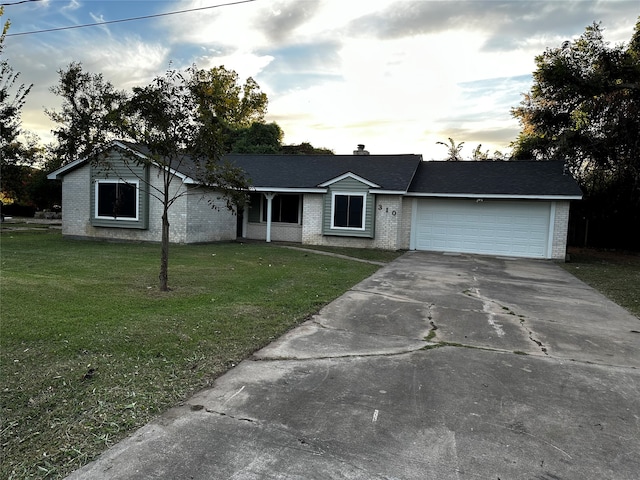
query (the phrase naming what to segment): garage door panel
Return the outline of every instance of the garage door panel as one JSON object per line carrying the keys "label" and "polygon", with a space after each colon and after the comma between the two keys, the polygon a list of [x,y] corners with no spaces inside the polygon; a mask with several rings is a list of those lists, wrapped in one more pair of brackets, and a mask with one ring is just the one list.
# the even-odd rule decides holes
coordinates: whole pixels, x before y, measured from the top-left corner
{"label": "garage door panel", "polygon": [[492,201],[423,199],[418,202],[417,217],[415,227],[415,247],[420,250],[446,251],[505,255],[542,258],[546,257],[550,214],[550,203],[530,201]]}

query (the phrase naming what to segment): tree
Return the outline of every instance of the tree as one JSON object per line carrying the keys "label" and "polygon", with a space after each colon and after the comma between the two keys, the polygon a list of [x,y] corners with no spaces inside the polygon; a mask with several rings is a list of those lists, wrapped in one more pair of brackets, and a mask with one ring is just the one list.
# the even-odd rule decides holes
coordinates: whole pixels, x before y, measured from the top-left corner
{"label": "tree", "polygon": [[584,216],[600,225],[600,233],[609,232],[609,239],[600,239],[603,243],[640,247],[640,237],[625,234],[620,228],[640,223],[640,21],[639,19],[629,46],[619,45],[611,47],[605,42],[600,24],[594,22],[577,40],[564,42],[561,47],[548,49],[536,58],[537,69],[533,74],[534,83],[530,92],[526,93],[519,107],[512,109],[513,116],[519,120],[522,130],[513,145],[514,159],[529,158],[541,160],[563,160],[585,191]]}
{"label": "tree", "polygon": [[478,145],[473,151],[472,156],[472,160],[477,161],[484,161],[489,160],[489,149],[484,152],[482,150],[482,146],[483,145],[479,144]]}
{"label": "tree", "polygon": [[64,70],[59,70],[59,83],[49,90],[62,98],[62,107],[60,111],[46,110],[47,115],[59,126],[52,131],[57,140],[53,153],[57,160],[57,168],[79,158],[85,157],[99,146],[112,139],[110,126],[111,118],[118,109],[127,99],[127,95],[122,91],[117,90],[110,82],[104,80],[102,74],[95,74],[84,72],[81,63],[73,62]]}
{"label": "tree", "polygon": [[42,176],[47,177],[42,172],[40,167],[45,164],[45,148],[41,146],[39,138],[34,134],[27,132],[22,132],[24,140],[18,143],[18,148],[20,152],[16,162],[7,162],[3,158],[2,173],[2,191],[4,195],[12,199],[15,203],[35,207],[45,208],[49,206],[37,190],[36,183],[40,182]]}
{"label": "tree", "polygon": [[482,144],[478,144],[476,148],[472,152],[471,160],[476,161],[505,161],[510,159],[508,155],[496,149],[491,156],[488,150],[482,151]]}
{"label": "tree", "polygon": [[299,144],[283,145],[278,153],[284,154],[299,155],[309,155],[313,154],[324,155],[332,155],[335,153],[331,150],[326,148],[319,147],[315,147],[307,142],[303,142]]}
{"label": "tree", "polygon": [[461,153],[462,147],[463,149],[464,142],[456,144],[453,139],[449,137],[448,139],[449,143],[441,142],[439,141],[435,143],[447,147],[448,151],[448,155],[446,159],[448,161],[459,161],[463,160]]}
{"label": "tree", "polygon": [[189,86],[199,106],[201,115],[208,115],[214,118],[219,122],[231,128],[247,128],[254,122],[263,123],[268,103],[267,95],[260,91],[259,85],[250,76],[243,85],[240,84],[238,74],[232,70],[228,70],[223,66],[215,67],[209,70],[200,70],[194,65],[188,70],[191,76]]}
{"label": "tree", "polygon": [[[23,178],[31,164],[28,149],[18,138],[21,133],[21,110],[33,85],[17,84],[20,73],[14,71],[7,59],[3,58],[5,36],[10,26],[10,22],[6,21],[2,27],[2,32],[0,36],[0,167],[2,171],[0,178],[0,191],[9,196],[15,197],[20,195]],[[3,14],[3,8],[0,6],[0,18]]]}
{"label": "tree", "polygon": [[230,151],[233,153],[273,154],[280,152],[283,135],[282,129],[274,122],[268,124],[255,122],[247,128],[242,128],[233,132],[233,142]]}
{"label": "tree", "polygon": [[198,111],[202,121],[210,126],[216,133],[218,141],[222,146],[226,154],[234,149],[234,144],[242,134],[254,124],[264,124],[264,117],[266,113],[268,102],[267,95],[261,91],[259,86],[251,76],[241,85],[238,75],[234,70],[228,70],[223,66],[215,67],[208,70],[199,70],[194,64],[188,71],[190,78],[188,84],[192,94],[198,107]]}
{"label": "tree", "polygon": [[[220,140],[220,125],[214,115],[201,115],[202,101],[221,102],[225,99],[209,99],[204,95],[194,96],[194,79],[189,73],[170,70],[163,76],[159,76],[148,86],[134,88],[132,96],[117,111],[107,114],[111,118],[105,123],[113,133],[144,146],[150,155],[148,160],[134,155],[128,156],[130,162],[152,164],[159,168],[161,177],[161,187],[157,188],[147,183],[150,195],[162,203],[161,257],[159,279],[160,290],[168,291],[169,231],[169,209],[177,199],[190,193],[188,189],[172,189],[172,183],[179,181],[173,172],[178,171],[185,162],[189,162],[195,177],[204,184],[214,186],[227,200],[227,207],[231,209],[243,200],[248,185],[240,170],[220,160],[223,153],[223,146]],[[219,92],[210,91],[211,95],[234,94],[228,91]]]}
{"label": "tree", "polygon": [[270,130],[281,137],[281,129],[262,125],[268,99],[253,79],[248,79],[243,86],[239,84],[236,72],[219,67],[206,71],[197,69],[195,65],[184,71],[170,70],[147,86],[134,88],[131,95],[115,89],[102,75],[83,72],[81,64],[72,62],[67,69],[59,71],[60,83],[51,91],[63,97],[63,107],[61,112],[48,111],[49,116],[61,126],[54,132],[58,140],[55,150],[60,165],[79,158],[89,158],[94,166],[115,174],[115,170],[103,153],[110,140],[118,138],[131,141],[144,147],[149,156],[145,160],[131,153],[124,156],[130,166],[142,164],[157,167],[162,177],[159,189],[142,178],[138,178],[147,188],[149,195],[161,203],[163,209],[159,284],[162,291],[168,290],[169,231],[169,209],[176,200],[191,191],[172,188],[178,180],[174,173],[184,164],[189,163],[194,177],[205,185],[214,186],[226,200],[229,209],[242,204],[248,185],[240,170],[222,161],[222,155],[229,152],[233,135],[241,138],[245,132]]}

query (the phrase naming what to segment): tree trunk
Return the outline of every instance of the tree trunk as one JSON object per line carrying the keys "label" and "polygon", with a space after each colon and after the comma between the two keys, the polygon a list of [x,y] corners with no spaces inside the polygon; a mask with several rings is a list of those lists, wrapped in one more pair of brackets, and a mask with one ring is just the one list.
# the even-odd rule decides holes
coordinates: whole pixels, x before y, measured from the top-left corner
{"label": "tree trunk", "polygon": [[168,208],[166,204],[163,211],[162,220],[161,254],[161,257],[159,279],[159,285],[160,291],[169,291],[168,282],[168,270],[169,248],[169,231]]}

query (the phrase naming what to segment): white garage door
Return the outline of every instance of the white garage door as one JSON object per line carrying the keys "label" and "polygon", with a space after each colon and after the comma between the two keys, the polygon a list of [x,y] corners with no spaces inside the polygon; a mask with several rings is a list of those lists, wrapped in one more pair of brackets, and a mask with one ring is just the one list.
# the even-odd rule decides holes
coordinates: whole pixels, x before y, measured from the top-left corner
{"label": "white garage door", "polygon": [[550,202],[485,200],[480,202],[466,199],[453,200],[431,199],[418,199],[414,238],[416,250],[442,251],[487,254],[540,258],[546,258],[549,233],[550,213],[551,209]]}

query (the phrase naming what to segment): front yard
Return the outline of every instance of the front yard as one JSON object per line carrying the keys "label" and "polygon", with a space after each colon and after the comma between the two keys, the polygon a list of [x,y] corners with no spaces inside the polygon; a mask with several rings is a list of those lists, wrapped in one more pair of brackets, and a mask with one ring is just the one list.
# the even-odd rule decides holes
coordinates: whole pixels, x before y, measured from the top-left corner
{"label": "front yard", "polygon": [[[170,293],[158,292],[159,245],[62,240],[60,233],[43,228],[38,231],[3,230],[1,235],[0,298],[0,413],[1,479],[62,478],[157,415],[213,383],[218,376],[305,319],[380,267],[374,265],[275,245],[230,243],[170,247]],[[584,251],[575,251],[563,267],[640,317],[640,256]],[[368,250],[328,249],[338,253],[387,263],[400,254]]]}
{"label": "front yard", "polygon": [[2,452],[0,479],[62,478],[158,414],[212,383],[215,378],[305,319],[376,270],[379,266],[265,244],[230,244],[172,246],[170,253],[170,293],[158,292],[159,245],[71,241],[62,239],[60,233],[46,231],[3,231],[1,238],[1,326],[0,373],[2,380],[0,441]]}

